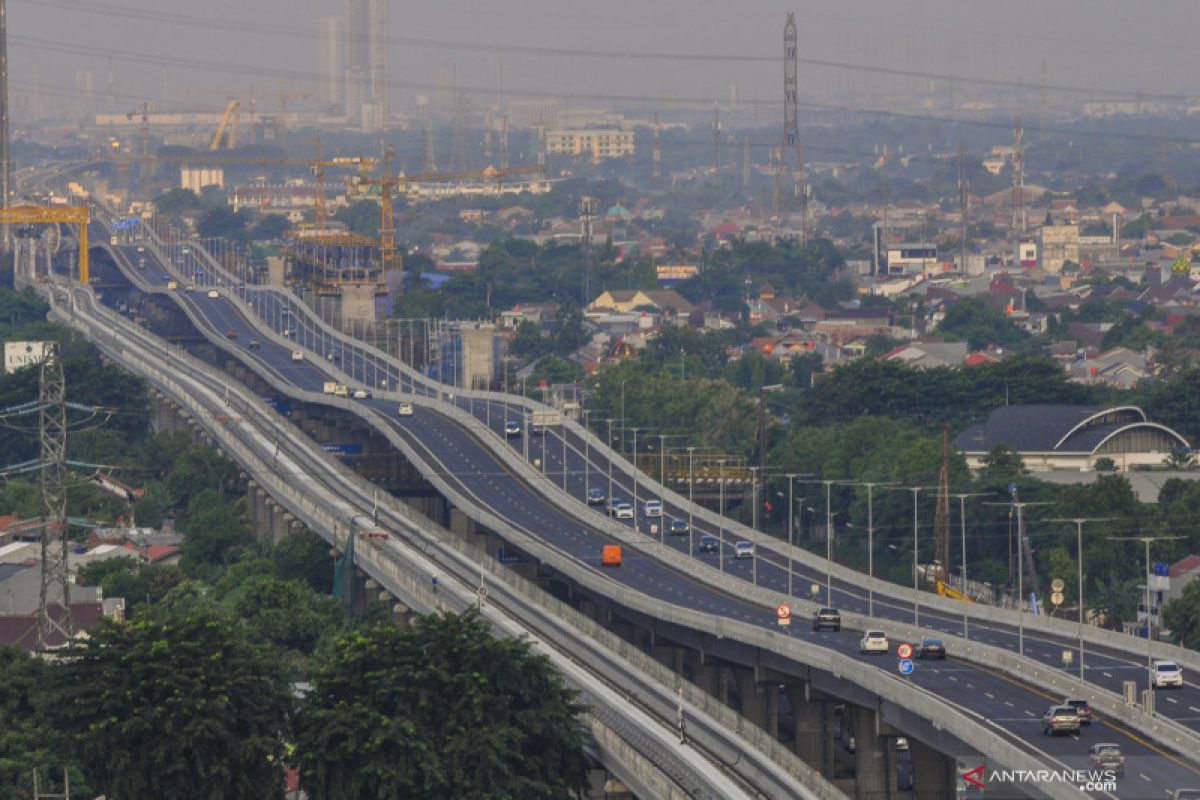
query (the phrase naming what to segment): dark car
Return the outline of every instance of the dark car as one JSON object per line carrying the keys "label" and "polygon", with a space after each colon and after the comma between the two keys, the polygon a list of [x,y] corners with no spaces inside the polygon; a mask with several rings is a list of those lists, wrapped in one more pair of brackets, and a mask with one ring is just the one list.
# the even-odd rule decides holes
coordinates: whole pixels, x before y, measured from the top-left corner
{"label": "dark car", "polygon": [[916,647],[914,654],[917,659],[945,659],[947,654],[944,643],[940,639],[927,638],[923,638]]}
{"label": "dark car", "polygon": [[604,503],[605,499],[606,499],[605,494],[600,488],[593,487],[588,489],[586,498],[589,505],[598,505]]}
{"label": "dark car", "polygon": [[1110,770],[1120,777],[1124,775],[1125,769],[1125,758],[1118,744],[1112,743],[1099,743],[1092,746],[1089,750],[1089,762],[1092,769],[1097,770]]}
{"label": "dark car", "polygon": [[1086,699],[1076,698],[1067,698],[1063,700],[1062,705],[1074,708],[1079,717],[1081,723],[1090,725],[1093,719],[1093,710]]}
{"label": "dark car", "polygon": [[685,519],[677,518],[670,519],[669,528],[670,535],[687,535],[690,530],[689,522]]}
{"label": "dark car", "polygon": [[813,622],[813,630],[818,631],[826,629],[840,632],[841,624],[840,612],[836,609],[831,607],[824,607],[819,609],[814,613]]}
{"label": "dark car", "polygon": [[521,432],[521,426],[517,421],[509,420],[505,422],[504,428],[505,436],[508,437],[519,436]]}
{"label": "dark car", "polygon": [[698,548],[700,552],[717,552],[720,546],[718,538],[710,534],[706,534],[700,537],[698,544]]}
{"label": "dark car", "polygon": [[253,349],[257,349],[261,347],[261,342],[257,339],[253,339],[248,342],[248,348]]}

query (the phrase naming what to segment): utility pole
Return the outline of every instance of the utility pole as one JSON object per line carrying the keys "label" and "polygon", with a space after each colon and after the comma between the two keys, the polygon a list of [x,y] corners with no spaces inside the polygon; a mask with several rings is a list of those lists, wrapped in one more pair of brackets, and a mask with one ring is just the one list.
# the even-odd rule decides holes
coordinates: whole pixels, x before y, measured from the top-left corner
{"label": "utility pole", "polygon": [[[7,46],[6,0],[0,0],[0,190],[3,196],[0,200],[0,207],[6,210],[9,206],[10,192],[9,101]],[[6,222],[0,228],[0,250],[7,254],[10,248],[9,226]]]}
{"label": "utility pole", "polygon": [[967,239],[969,211],[969,194],[968,179],[966,174],[964,148],[960,141],[957,149],[958,167],[958,201],[960,213],[960,271],[965,278],[967,271]]}
{"label": "utility pole", "polygon": [[661,134],[657,111],[655,113],[652,128],[652,177],[656,179],[661,177]]}
{"label": "utility pole", "polygon": [[[798,39],[794,12],[788,12],[784,29],[784,148],[793,152],[794,156],[793,174],[795,183],[795,195],[801,215],[800,230],[800,237],[802,245],[807,239],[807,201],[808,191],[802,150],[798,130]],[[781,164],[786,162],[786,158],[782,158]]]}
{"label": "utility pole", "polygon": [[949,424],[943,429],[942,454],[942,462],[939,473],[939,482],[936,500],[934,525],[935,543],[935,555],[942,571],[942,579],[948,582],[949,570],[950,493],[949,466]]}
{"label": "utility pole", "polygon": [[[43,521],[41,539],[41,577],[37,639],[38,651],[44,651],[53,632],[58,631],[68,642],[73,636],[70,596],[70,578],[67,561],[66,452],[67,426],[65,400],[65,378],[57,342],[48,346],[40,368],[39,395],[39,433],[41,462],[40,489],[43,505]],[[61,597],[62,613],[56,620],[49,608],[56,600],[56,595]]]}
{"label": "utility pole", "polygon": [[1145,615],[1147,650],[1147,666],[1148,688],[1150,692],[1154,692],[1152,645],[1152,611],[1150,578],[1151,574],[1149,546],[1153,542],[1175,541],[1187,538],[1183,536],[1159,537],[1142,536],[1140,537],[1113,537],[1110,541],[1140,542],[1144,544],[1145,550]]}

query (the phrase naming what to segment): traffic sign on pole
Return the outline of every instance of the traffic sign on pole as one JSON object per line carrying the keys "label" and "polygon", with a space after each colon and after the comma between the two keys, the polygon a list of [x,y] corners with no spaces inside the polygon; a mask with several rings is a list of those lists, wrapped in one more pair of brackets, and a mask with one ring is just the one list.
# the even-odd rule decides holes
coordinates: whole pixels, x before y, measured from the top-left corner
{"label": "traffic sign on pole", "polygon": [[901,674],[910,675],[914,669],[914,665],[913,661],[907,658],[902,658],[898,663],[898,667]]}
{"label": "traffic sign on pole", "polygon": [[897,655],[899,659],[906,660],[910,659],[913,653],[913,649],[911,645],[907,643],[901,643],[897,649]]}
{"label": "traffic sign on pole", "polygon": [[781,604],[776,608],[778,625],[785,626],[790,625],[791,613],[791,609],[789,605],[785,604]]}

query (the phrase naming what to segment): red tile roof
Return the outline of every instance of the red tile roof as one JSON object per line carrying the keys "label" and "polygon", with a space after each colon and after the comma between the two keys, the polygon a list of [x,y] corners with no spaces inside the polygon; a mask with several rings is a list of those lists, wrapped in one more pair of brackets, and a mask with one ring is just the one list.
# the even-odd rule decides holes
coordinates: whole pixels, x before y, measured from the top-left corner
{"label": "red tile roof", "polygon": [[1169,566],[1169,577],[1175,578],[1191,572],[1200,568],[1200,555],[1190,555]]}

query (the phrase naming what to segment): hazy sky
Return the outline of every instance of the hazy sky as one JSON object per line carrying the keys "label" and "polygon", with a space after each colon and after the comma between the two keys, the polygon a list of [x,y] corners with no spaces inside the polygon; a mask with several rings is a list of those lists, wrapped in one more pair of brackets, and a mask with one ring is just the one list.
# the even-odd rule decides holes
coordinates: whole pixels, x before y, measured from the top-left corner
{"label": "hazy sky", "polygon": [[[955,92],[1017,96],[1017,89],[973,86],[968,79],[982,77],[1022,83],[1025,101],[1035,106],[1043,60],[1049,84],[1080,87],[1075,99],[1104,99],[1104,90],[1200,95],[1200,57],[1192,40],[1200,24],[1200,4],[1193,0],[847,0],[799,3],[776,0],[609,0],[592,3],[544,0],[391,0],[391,73],[395,109],[404,110],[454,70],[458,81],[480,104],[495,101],[483,92],[498,89],[501,60],[508,94],[545,93],[584,108],[622,105],[611,97],[727,99],[735,82],[742,98],[777,101],[781,94],[782,25],[787,10],[797,11],[801,57],[883,69],[954,74],[964,79]],[[46,103],[61,109],[79,109],[75,72],[92,72],[96,111],[107,110],[109,61],[116,83],[114,110],[128,111],[147,99],[158,108],[220,109],[228,96],[248,97],[252,83],[262,109],[274,110],[273,93],[317,90],[321,72],[315,39],[319,17],[343,13],[341,0],[8,0],[10,75],[16,97],[38,83]],[[822,102],[854,102],[859,108],[920,87],[924,82],[884,74],[800,64],[800,96]],[[772,60],[703,60],[541,55],[520,50],[545,47],[645,54],[660,53],[767,58]],[[430,42],[470,44],[475,48],[451,48]]]}

